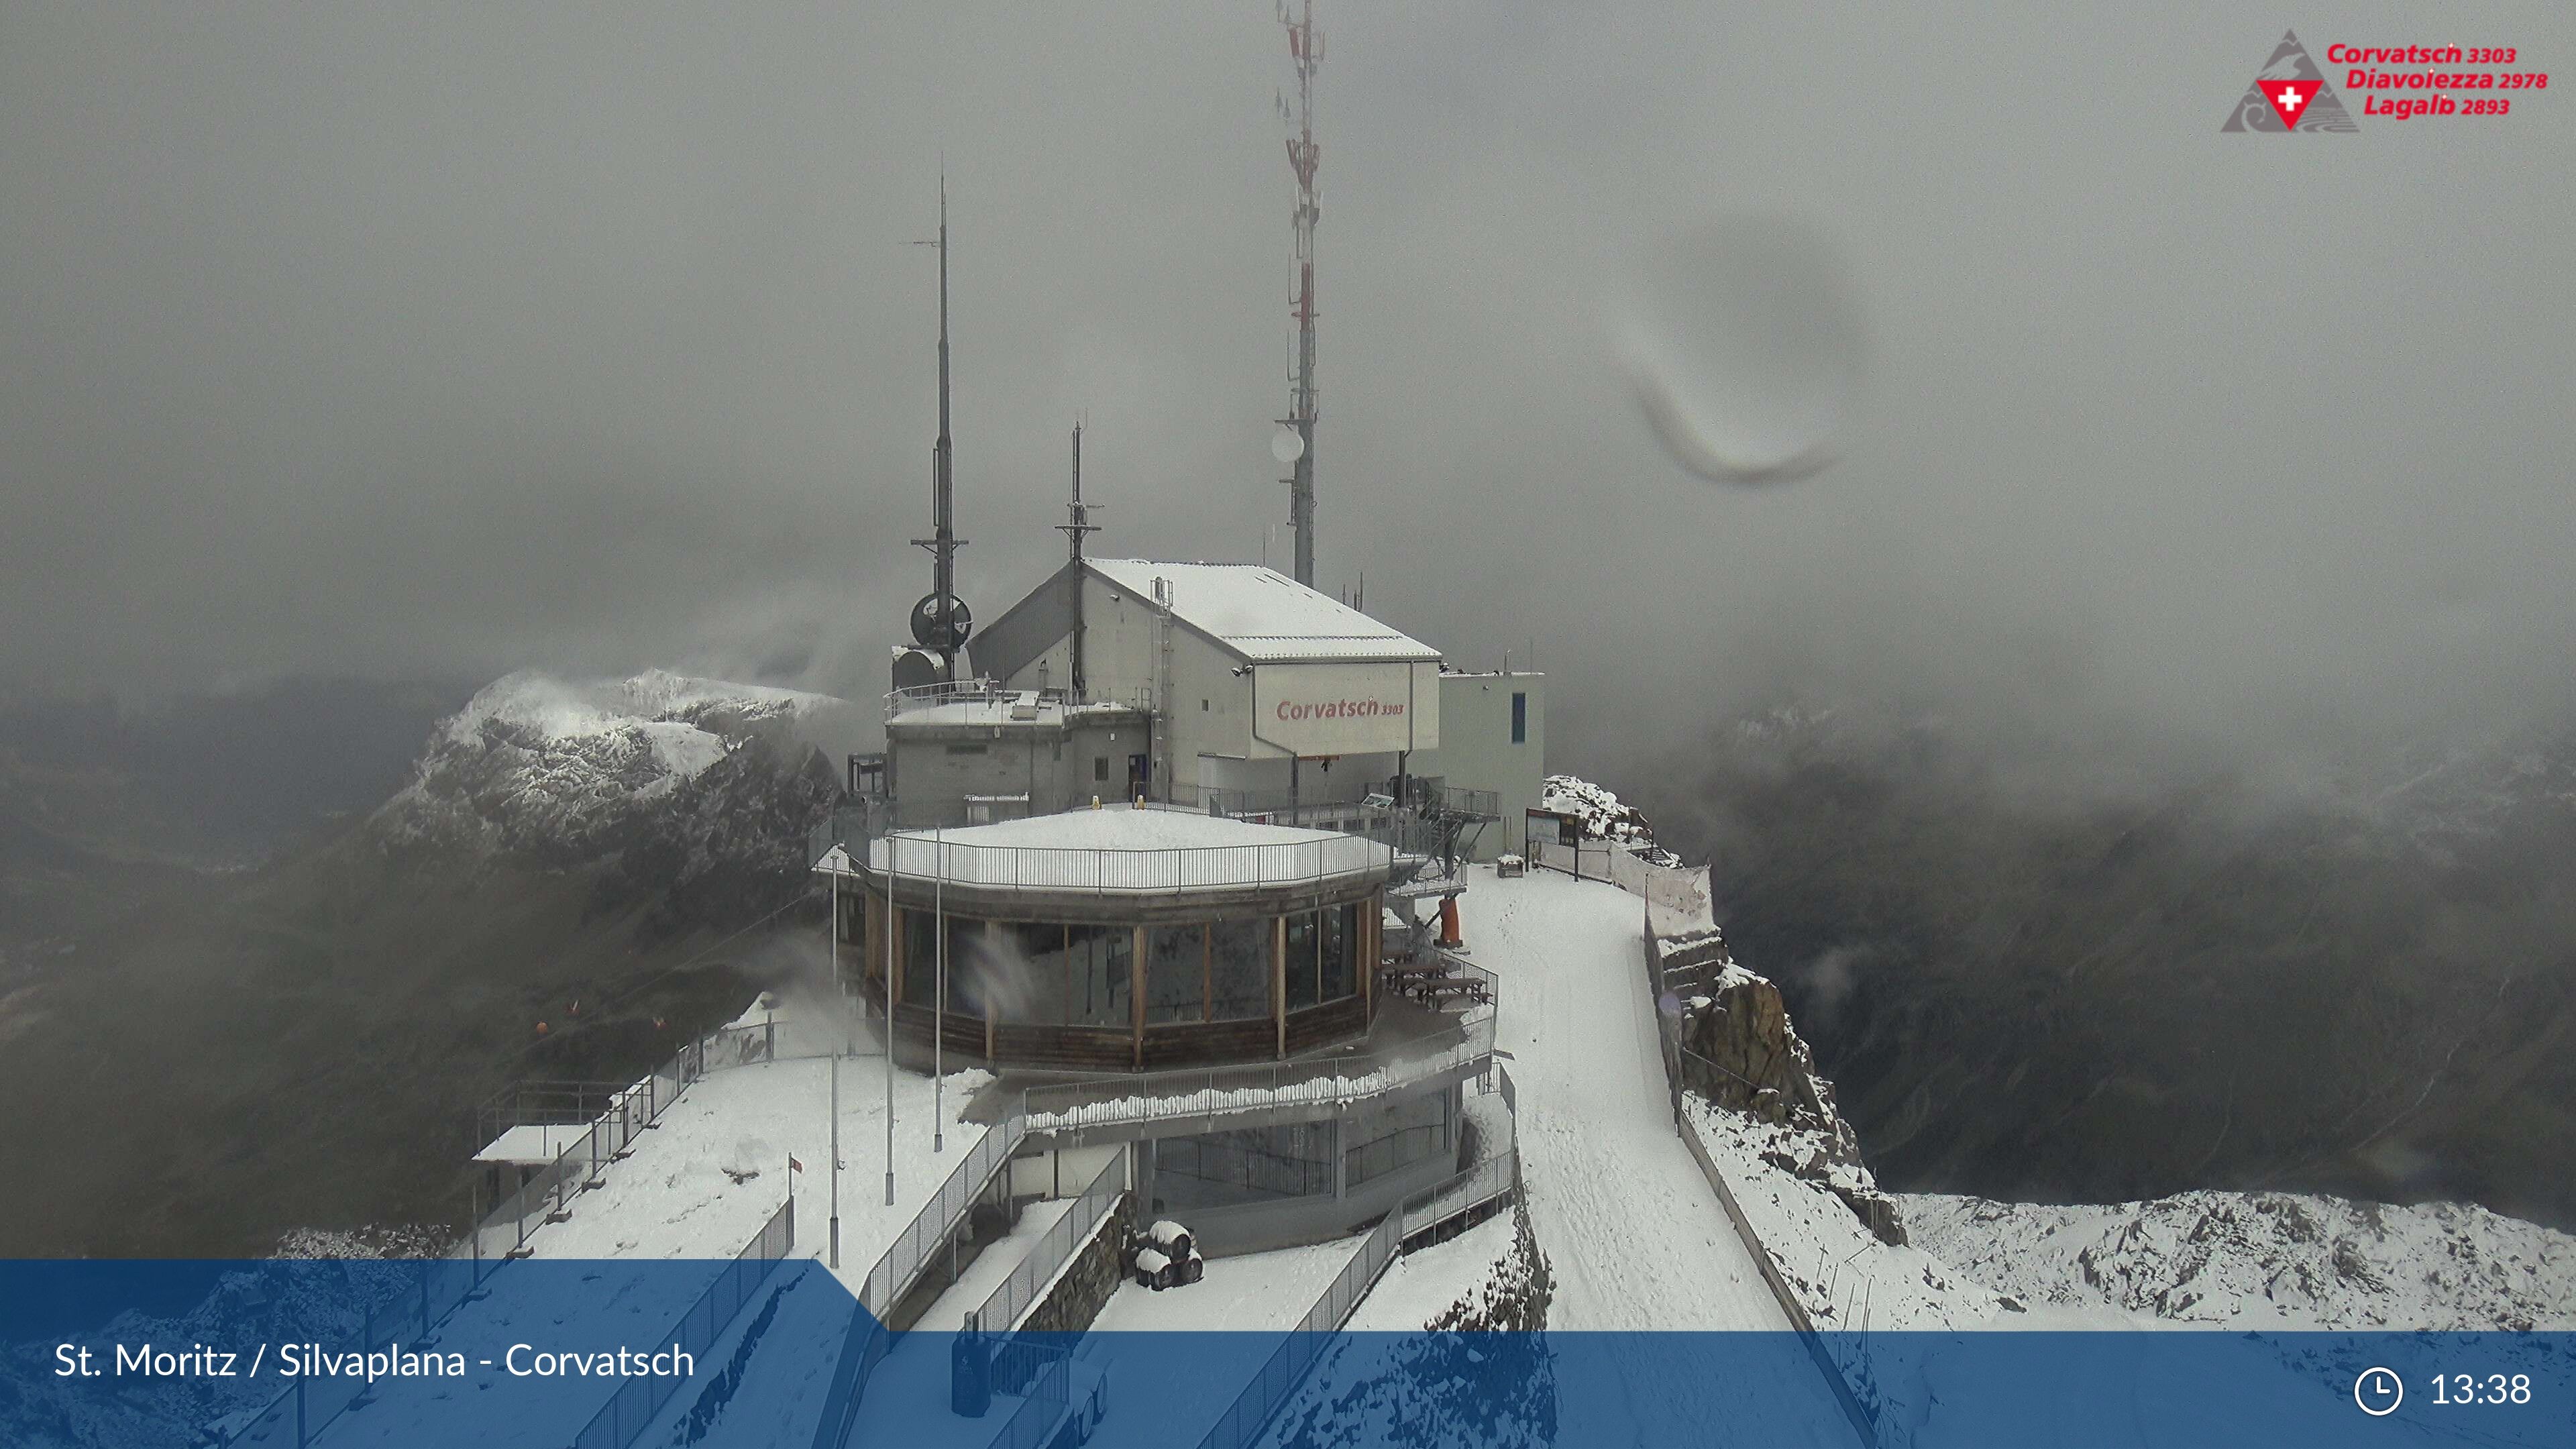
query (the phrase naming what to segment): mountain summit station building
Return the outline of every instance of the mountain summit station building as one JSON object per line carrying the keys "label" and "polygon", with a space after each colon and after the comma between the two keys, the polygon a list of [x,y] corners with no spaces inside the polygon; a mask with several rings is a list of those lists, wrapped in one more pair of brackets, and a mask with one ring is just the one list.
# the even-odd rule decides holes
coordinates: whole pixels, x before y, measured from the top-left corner
{"label": "mountain summit station building", "polygon": [[[988,1066],[1032,1104],[1045,1094],[1156,1095],[1187,1071],[1210,1082],[1259,1066],[1243,1090],[1277,1098],[1242,1126],[1175,1119],[1125,1136],[1154,1205],[1219,1210],[1229,1247],[1331,1236],[1380,1198],[1413,1190],[1454,1171],[1462,1121],[1461,1082],[1490,1068],[1492,979],[1436,948],[1422,910],[1462,891],[1458,861],[1510,847],[1522,802],[1536,805],[1543,780],[1540,675],[1447,672],[1432,648],[1266,567],[1077,558],[973,639],[974,678],[916,683],[888,695],[885,755],[852,759],[849,797],[816,841],[817,870],[832,879],[843,987],[891,1026],[895,1057],[908,1065]],[[1307,1080],[1382,1083],[1356,1090],[1300,1088]]]}

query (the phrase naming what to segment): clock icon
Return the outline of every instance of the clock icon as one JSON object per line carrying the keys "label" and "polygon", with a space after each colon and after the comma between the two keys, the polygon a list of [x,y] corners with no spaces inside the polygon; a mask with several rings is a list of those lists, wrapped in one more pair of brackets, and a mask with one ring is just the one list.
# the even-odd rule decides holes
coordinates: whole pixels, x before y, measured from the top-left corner
{"label": "clock icon", "polygon": [[2383,1417],[2394,1412],[2404,1400],[2404,1386],[2398,1374],[2385,1367],[2373,1367],[2363,1371],[2356,1380],[2353,1393],[2356,1404],[2365,1414],[2375,1417]]}

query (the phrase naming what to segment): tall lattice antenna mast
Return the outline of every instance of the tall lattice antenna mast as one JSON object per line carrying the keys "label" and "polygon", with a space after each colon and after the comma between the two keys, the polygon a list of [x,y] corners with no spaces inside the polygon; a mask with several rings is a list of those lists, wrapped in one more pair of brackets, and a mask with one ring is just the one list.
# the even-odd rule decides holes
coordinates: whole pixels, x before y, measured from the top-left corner
{"label": "tall lattice antenna mast", "polygon": [[1292,315],[1298,326],[1290,373],[1292,389],[1289,416],[1278,421],[1297,438],[1290,488],[1290,522],[1294,535],[1294,578],[1311,588],[1315,582],[1315,427],[1317,415],[1314,232],[1319,213],[1315,184],[1320,152],[1313,134],[1312,97],[1314,76],[1321,58],[1324,38],[1314,25],[1313,0],[1279,0],[1278,18],[1285,27],[1296,74],[1296,99],[1290,120],[1297,132],[1287,140],[1288,156],[1299,187],[1294,219]]}

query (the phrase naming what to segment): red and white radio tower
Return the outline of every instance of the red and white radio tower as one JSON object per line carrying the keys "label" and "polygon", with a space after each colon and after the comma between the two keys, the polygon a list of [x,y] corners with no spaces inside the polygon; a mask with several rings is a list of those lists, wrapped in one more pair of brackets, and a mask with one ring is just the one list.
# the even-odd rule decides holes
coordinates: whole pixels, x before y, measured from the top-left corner
{"label": "red and white radio tower", "polygon": [[1314,437],[1317,413],[1314,231],[1319,212],[1314,188],[1320,152],[1312,131],[1312,82],[1321,57],[1324,39],[1314,26],[1313,0],[1297,0],[1293,16],[1289,0],[1279,0],[1278,17],[1286,30],[1297,81],[1293,136],[1286,141],[1289,159],[1298,184],[1298,200],[1293,219],[1294,237],[1292,314],[1298,326],[1290,373],[1292,387],[1290,416],[1277,420],[1297,437],[1290,487],[1290,521],[1295,541],[1294,578],[1312,588],[1315,583],[1315,528]]}

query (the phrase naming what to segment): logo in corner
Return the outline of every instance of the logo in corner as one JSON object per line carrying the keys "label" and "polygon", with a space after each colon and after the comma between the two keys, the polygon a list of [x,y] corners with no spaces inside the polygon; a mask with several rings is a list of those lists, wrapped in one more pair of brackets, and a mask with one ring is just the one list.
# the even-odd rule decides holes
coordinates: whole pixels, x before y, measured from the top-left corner
{"label": "logo in corner", "polygon": [[2222,128],[2222,132],[2357,132],[2359,128],[2293,32],[2287,31]]}

